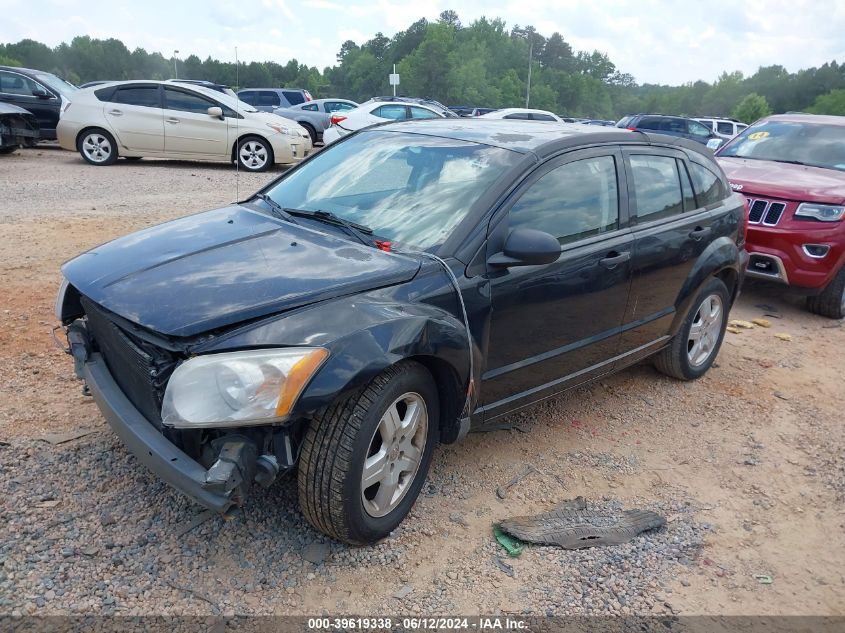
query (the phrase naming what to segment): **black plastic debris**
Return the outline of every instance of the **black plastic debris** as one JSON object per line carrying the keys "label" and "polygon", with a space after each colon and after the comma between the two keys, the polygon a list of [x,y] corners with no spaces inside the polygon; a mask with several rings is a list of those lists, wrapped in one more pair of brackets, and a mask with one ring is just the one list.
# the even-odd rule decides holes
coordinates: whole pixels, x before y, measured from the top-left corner
{"label": "black plastic debris", "polygon": [[615,512],[588,510],[585,498],[579,496],[575,499],[561,503],[551,511],[532,516],[513,517],[502,521],[500,527],[502,531],[525,542],[553,545],[557,545],[566,549],[576,549],[621,544],[629,541],[642,532],[664,526],[666,522],[665,518],[652,511],[635,509]]}

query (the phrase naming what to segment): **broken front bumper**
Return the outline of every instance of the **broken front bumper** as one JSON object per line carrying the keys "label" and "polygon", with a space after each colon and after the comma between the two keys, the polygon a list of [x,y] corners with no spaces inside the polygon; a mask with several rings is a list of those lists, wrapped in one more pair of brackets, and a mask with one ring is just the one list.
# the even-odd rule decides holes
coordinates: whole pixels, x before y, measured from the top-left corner
{"label": "broken front bumper", "polygon": [[152,426],[127,398],[115,381],[100,354],[92,352],[82,366],[83,377],[102,413],[113,430],[132,453],[154,473],[173,487],[204,507],[224,514],[237,504],[225,495],[205,489],[203,485],[206,479],[206,469],[174,445]]}

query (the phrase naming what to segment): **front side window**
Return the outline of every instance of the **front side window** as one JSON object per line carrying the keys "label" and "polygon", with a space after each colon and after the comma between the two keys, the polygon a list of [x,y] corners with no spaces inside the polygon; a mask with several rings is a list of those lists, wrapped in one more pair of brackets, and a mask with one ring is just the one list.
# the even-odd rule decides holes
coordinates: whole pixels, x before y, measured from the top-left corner
{"label": "front side window", "polygon": [[270,91],[261,91],[257,93],[255,105],[261,107],[277,107],[281,105],[281,101],[277,93]]}
{"label": "front side window", "polygon": [[521,227],[544,231],[556,237],[563,244],[616,229],[618,225],[618,210],[619,206],[616,167],[613,156],[603,156],[570,162],[553,169],[531,184],[510,210],[510,228]]}
{"label": "front side window", "polygon": [[165,100],[167,109],[180,111],[207,114],[208,108],[219,105],[196,94],[165,88]]}
{"label": "front side window", "polygon": [[649,221],[674,215],[683,212],[684,208],[680,180],[675,157],[644,155],[631,155],[630,162],[634,197],[636,202],[637,216],[641,221]]}
{"label": "front side window", "polygon": [[373,130],[357,134],[342,143],[324,149],[281,180],[267,192],[281,206],[291,208],[329,211],[343,218],[372,228],[375,236],[393,241],[395,250],[413,250],[426,249],[443,243],[481,196],[521,159],[521,155],[508,150],[460,140],[380,130]]}
{"label": "front side window", "polygon": [[555,121],[555,118],[550,115],[541,113],[533,113],[532,116],[533,120],[544,121]]}
{"label": "front side window", "polygon": [[734,124],[730,122],[717,122],[717,132],[721,134],[728,135],[732,135],[734,132]]}
{"label": "front side window", "polygon": [[705,126],[698,122],[691,120],[687,122],[689,127],[689,133],[695,136],[702,137],[711,137],[712,131]]}
{"label": "front side window", "polygon": [[26,96],[34,96],[33,91],[39,90],[40,86],[34,81],[29,78],[19,74],[5,71],[0,71],[0,92],[7,94]]}
{"label": "front side window", "polygon": [[391,120],[404,120],[407,118],[406,107],[403,105],[382,105],[371,113],[378,117]]}
{"label": "front side window", "polygon": [[113,102],[130,105],[159,108],[161,107],[158,86],[135,86],[133,87],[124,87],[117,90],[112,98]]}
{"label": "front side window", "polygon": [[530,119],[530,115],[526,113],[511,113],[513,114],[508,114],[503,117],[505,119],[528,120]]}

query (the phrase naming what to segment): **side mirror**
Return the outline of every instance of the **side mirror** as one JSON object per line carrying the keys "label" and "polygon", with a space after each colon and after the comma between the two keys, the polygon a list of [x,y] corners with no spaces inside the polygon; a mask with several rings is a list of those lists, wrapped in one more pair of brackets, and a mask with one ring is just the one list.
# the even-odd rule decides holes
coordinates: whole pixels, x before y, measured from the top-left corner
{"label": "side mirror", "polygon": [[220,119],[224,119],[223,112],[222,108],[214,106],[207,109],[207,114],[211,117]]}
{"label": "side mirror", "polygon": [[724,139],[720,138],[712,138],[708,140],[706,146],[714,151],[720,147],[724,143]]}
{"label": "side mirror", "polygon": [[489,258],[488,263],[493,266],[502,267],[540,265],[556,262],[560,255],[561,249],[557,238],[545,232],[533,229],[517,228],[511,231],[505,241],[503,252],[496,254]]}
{"label": "side mirror", "polygon": [[34,96],[40,99],[50,99],[51,95],[45,91],[41,89],[35,89],[31,91],[33,96]]}

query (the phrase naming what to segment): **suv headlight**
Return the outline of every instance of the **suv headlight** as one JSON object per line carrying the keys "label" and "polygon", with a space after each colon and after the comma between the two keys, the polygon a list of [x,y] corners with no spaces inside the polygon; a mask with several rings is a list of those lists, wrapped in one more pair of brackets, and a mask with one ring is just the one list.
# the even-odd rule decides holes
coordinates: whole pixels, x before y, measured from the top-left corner
{"label": "suv headlight", "polygon": [[286,420],[292,407],[306,385],[328,356],[327,349],[303,347],[220,353],[194,357],[179,365],[168,382],[162,406],[162,424],[178,428],[232,427],[269,424]]}
{"label": "suv headlight", "polygon": [[292,128],[283,124],[273,122],[271,123],[266,123],[267,127],[268,127],[280,134],[288,136],[299,136],[299,132],[294,128]]}
{"label": "suv headlight", "polygon": [[793,216],[799,218],[809,218],[825,222],[833,222],[841,220],[845,214],[845,206],[841,205],[830,205],[811,203],[801,203]]}

